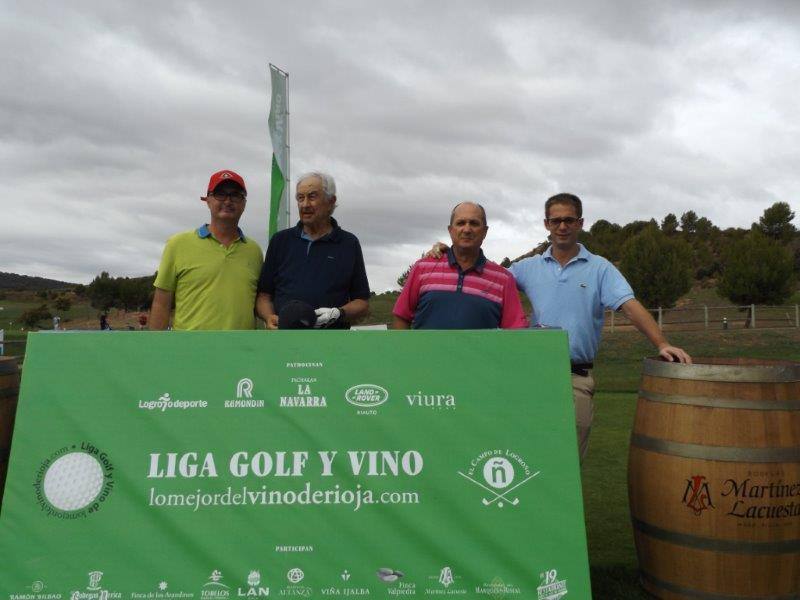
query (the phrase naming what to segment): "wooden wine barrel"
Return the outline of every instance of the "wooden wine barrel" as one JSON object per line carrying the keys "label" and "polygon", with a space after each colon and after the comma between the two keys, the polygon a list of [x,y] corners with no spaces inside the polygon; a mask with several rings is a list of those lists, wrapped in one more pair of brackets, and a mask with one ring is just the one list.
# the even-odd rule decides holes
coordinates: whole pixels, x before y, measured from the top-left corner
{"label": "wooden wine barrel", "polygon": [[661,599],[722,600],[759,599],[784,600],[800,598],[800,363],[746,359],[699,359],[692,366],[645,359],[629,455],[628,481],[630,509],[642,583],[646,590]]}
{"label": "wooden wine barrel", "polygon": [[0,502],[2,502],[3,493],[8,463],[9,454],[17,403],[20,379],[17,359],[13,357],[0,357]]}

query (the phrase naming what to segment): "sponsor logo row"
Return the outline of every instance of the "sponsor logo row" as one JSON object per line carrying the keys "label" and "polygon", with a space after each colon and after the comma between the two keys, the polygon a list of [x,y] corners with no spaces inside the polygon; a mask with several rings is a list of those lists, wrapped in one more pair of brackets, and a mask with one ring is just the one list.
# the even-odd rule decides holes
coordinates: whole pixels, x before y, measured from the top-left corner
{"label": "sponsor logo row", "polygon": [[[316,377],[292,377],[289,381],[291,392],[277,396],[268,400],[256,394],[254,382],[248,378],[239,379],[235,387],[235,397],[222,400],[223,407],[227,409],[256,409],[271,406],[288,409],[299,408],[327,408],[330,402],[350,403],[358,415],[377,415],[379,407],[390,401],[390,392],[383,386],[372,383],[364,383],[353,385],[345,390],[334,399],[318,391],[318,381]],[[175,398],[171,392],[164,392],[155,399],[138,400],[138,409],[143,410],[161,412],[179,410],[204,409],[209,407],[209,401],[200,399],[185,399]],[[430,393],[419,390],[403,395],[404,404],[412,408],[420,408],[444,411],[455,410],[457,405],[456,395],[448,393]]]}
{"label": "sponsor logo row", "polygon": [[[254,599],[272,597],[327,597],[370,596],[371,590],[362,573],[358,585],[350,580],[353,576],[347,568],[342,570],[338,581],[326,586],[314,588],[306,585],[306,573],[299,567],[291,567],[284,577],[269,584],[258,569],[251,569],[239,583],[228,583],[220,570],[216,568],[198,588],[187,590],[174,589],[167,579],[161,579],[151,588],[124,594],[114,588],[113,583],[106,585],[103,571],[95,570],[89,572],[83,588],[74,589],[65,594],[50,590],[44,581],[38,579],[18,593],[9,593],[9,600],[121,600],[126,597],[135,600],[228,600],[234,598]],[[418,591],[417,584],[406,580],[403,571],[386,567],[377,568],[373,575],[384,585],[388,596],[458,596],[485,595],[492,598],[521,595],[521,588],[498,577],[467,588],[461,575],[455,573],[450,566],[443,566],[435,573],[429,574],[423,588]],[[555,568],[538,574],[537,600],[559,600],[568,594],[567,581],[559,578]]]}

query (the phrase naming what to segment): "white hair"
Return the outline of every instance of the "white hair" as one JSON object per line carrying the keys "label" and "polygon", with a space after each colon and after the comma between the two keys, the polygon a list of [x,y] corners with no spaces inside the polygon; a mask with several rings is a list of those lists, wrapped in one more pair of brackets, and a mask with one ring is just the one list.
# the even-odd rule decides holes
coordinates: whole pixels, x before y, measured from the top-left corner
{"label": "white hair", "polygon": [[319,178],[322,183],[322,188],[327,200],[330,200],[330,198],[336,196],[336,184],[334,178],[327,173],[315,171],[311,171],[300,175],[297,179],[297,185],[298,185],[307,179],[314,177]]}

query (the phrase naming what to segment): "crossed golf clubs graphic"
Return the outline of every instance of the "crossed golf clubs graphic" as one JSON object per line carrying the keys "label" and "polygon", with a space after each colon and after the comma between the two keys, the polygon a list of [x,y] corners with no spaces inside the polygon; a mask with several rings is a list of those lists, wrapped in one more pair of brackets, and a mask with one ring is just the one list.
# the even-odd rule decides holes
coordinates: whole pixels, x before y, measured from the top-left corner
{"label": "crossed golf clubs graphic", "polygon": [[482,498],[482,502],[486,507],[496,502],[498,507],[501,508],[504,506],[503,502],[498,500],[502,499],[514,506],[516,506],[519,502],[519,498],[515,496],[513,500],[511,500],[505,495],[508,494],[539,474],[540,470],[534,473],[510,488],[501,492],[498,492],[490,488],[462,472],[458,471],[457,473],[471,482],[492,494],[495,497],[491,499]]}

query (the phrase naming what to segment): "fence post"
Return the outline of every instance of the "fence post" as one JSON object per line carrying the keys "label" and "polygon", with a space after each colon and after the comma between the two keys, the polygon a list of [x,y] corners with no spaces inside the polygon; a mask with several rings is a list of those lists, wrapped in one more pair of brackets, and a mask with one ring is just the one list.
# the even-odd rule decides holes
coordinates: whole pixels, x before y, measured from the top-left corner
{"label": "fence post", "polygon": [[800,305],[796,304],[795,307],[795,313],[796,327],[800,329]]}
{"label": "fence post", "polygon": [[704,304],[704,323],[705,329],[708,329],[709,325],[708,320],[708,306]]}
{"label": "fence post", "polygon": [[614,332],[615,316],[615,311],[611,310],[611,317],[610,324],[611,332]]}
{"label": "fence post", "polygon": [[663,314],[662,307],[658,306],[658,325],[660,330],[664,329],[663,328]]}
{"label": "fence post", "polygon": [[755,329],[756,327],[755,305],[756,304],[751,304],[751,328]]}

